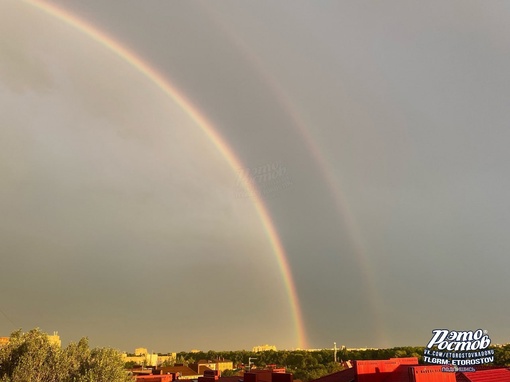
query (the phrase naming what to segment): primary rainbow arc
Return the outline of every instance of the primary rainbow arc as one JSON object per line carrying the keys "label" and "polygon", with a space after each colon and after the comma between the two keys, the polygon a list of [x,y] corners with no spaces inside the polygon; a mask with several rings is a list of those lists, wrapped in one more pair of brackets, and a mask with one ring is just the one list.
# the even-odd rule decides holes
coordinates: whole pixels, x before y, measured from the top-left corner
{"label": "primary rainbow arc", "polygon": [[[174,86],[161,74],[134,53],[106,34],[67,11],[41,0],[23,0],[27,3],[62,21],[85,34],[117,55],[135,68],[158,87],[178,105],[203,132],[220,152],[234,171],[243,167],[241,161],[214,127],[200,111]],[[282,243],[278,235],[267,208],[256,187],[250,180],[246,179],[244,185],[248,193],[253,195],[254,205],[263,225],[278,263],[286,289],[294,321],[297,339],[298,347],[303,348],[307,347],[306,335],[297,293],[291,272]]]}

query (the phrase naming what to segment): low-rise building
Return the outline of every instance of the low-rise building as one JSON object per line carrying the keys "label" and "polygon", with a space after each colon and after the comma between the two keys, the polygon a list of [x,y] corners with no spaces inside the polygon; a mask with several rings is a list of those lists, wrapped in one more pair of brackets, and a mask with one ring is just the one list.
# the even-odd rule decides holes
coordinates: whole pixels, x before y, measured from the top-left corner
{"label": "low-rise building", "polygon": [[197,380],[202,375],[197,373],[197,372],[187,366],[181,365],[176,365],[169,367],[162,367],[155,370],[155,373],[164,375],[171,374],[175,375],[177,379],[187,379],[185,380],[193,379]]}
{"label": "low-rise building", "polygon": [[154,353],[148,353],[147,348],[136,348],[134,355],[129,355],[126,353],[122,353],[122,358],[125,363],[129,362],[133,362],[138,365],[148,366],[152,366],[156,367],[159,366],[166,361],[175,361],[176,357],[176,353],[169,353],[165,355],[161,355]]}
{"label": "low-rise building", "polygon": [[244,376],[239,376],[221,377],[221,372],[218,370],[206,370],[203,376],[194,375],[194,371],[182,365],[178,366],[152,369],[148,375],[149,370],[145,370],[146,373],[137,373],[136,378],[136,382],[170,382],[182,379],[193,379],[199,382],[240,382],[244,380],[244,382],[293,382],[293,374],[285,373],[285,369],[278,369],[276,368],[260,370],[254,370],[248,373],[244,373]]}
{"label": "low-rise building", "polygon": [[233,368],[233,362],[229,360],[204,360],[202,359],[195,363],[187,365],[192,369],[198,373],[196,374],[203,375],[205,370],[219,370],[217,371],[232,370]]}
{"label": "low-rise building", "polygon": [[143,375],[145,376],[138,375],[140,376],[136,376],[136,382],[173,382],[172,375]]}
{"label": "low-rise building", "polygon": [[244,382],[293,382],[293,375],[290,373],[286,373],[285,368],[280,368],[272,367],[265,369],[253,369],[245,373],[243,378]]}
{"label": "low-rise building", "polygon": [[[58,332],[54,331],[52,335],[47,334],[48,339],[50,343],[55,345],[59,347],[61,347],[61,340],[59,334],[58,336]],[[0,337],[0,347],[7,345],[10,341],[10,337]]]}
{"label": "low-rise building", "polygon": [[265,345],[256,346],[252,348],[252,351],[255,352],[272,351],[277,351],[277,350],[276,346],[272,345],[265,344]]}

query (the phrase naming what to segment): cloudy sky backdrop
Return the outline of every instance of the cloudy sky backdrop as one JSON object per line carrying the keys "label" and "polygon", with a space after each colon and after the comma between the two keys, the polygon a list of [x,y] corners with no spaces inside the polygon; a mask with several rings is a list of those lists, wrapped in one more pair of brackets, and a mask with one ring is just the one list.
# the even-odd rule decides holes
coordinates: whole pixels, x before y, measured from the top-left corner
{"label": "cloudy sky backdrop", "polygon": [[[0,336],[20,327],[59,331],[65,343],[87,335],[93,344],[130,351],[141,345],[155,351],[246,349],[268,342],[280,348],[331,347],[334,341],[347,347],[425,345],[435,328],[466,330],[487,329],[494,342],[508,343],[508,289],[510,201],[509,101],[510,91],[510,9],[506,2],[443,1],[275,2],[196,1],[190,2],[65,0],[48,2],[89,23],[146,61],[176,87],[212,124],[243,163],[235,169],[183,109],[137,69],[83,32],[27,2],[8,0],[0,2],[0,237],[1,244]],[[308,343],[300,343],[281,269],[250,194],[238,184],[242,174],[262,173],[271,167],[274,179],[254,179],[284,247],[300,304]]]}

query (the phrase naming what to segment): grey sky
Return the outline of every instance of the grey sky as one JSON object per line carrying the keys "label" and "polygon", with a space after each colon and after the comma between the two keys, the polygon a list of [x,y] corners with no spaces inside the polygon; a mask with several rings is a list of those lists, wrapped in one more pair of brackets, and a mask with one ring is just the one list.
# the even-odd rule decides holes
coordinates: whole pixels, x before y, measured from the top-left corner
{"label": "grey sky", "polygon": [[[506,297],[509,238],[508,128],[510,10],[504,2],[266,2],[68,1],[53,1],[123,43],[168,78],[209,118],[249,170],[266,165],[283,166],[291,185],[271,193],[269,184],[258,183],[286,250],[299,296],[310,347],[330,347],[334,341],[347,346],[425,345],[433,328],[487,329],[494,342],[508,342]],[[29,5],[7,0],[0,5],[0,195],[2,259],[0,331],[7,334],[18,327],[60,331],[65,342],[87,334],[93,343],[130,350],[143,345],[156,351],[239,349],[269,342],[283,349],[297,346],[289,304],[278,265],[250,197],[236,195],[238,175],[181,109],[132,67],[88,37]]]}

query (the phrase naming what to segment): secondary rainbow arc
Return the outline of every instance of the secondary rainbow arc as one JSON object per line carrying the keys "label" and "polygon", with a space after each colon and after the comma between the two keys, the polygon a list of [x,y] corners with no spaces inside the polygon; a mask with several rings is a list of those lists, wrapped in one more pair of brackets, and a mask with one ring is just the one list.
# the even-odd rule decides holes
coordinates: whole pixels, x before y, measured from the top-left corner
{"label": "secondary rainbow arc", "polygon": [[367,292],[367,299],[373,318],[373,327],[378,340],[382,343],[388,342],[382,323],[382,307],[375,283],[374,271],[370,261],[367,256],[367,250],[363,242],[359,224],[355,215],[352,211],[342,186],[342,181],[334,175],[333,166],[319,148],[305,124],[298,110],[278,81],[265,66],[262,60],[255,54],[251,50],[241,37],[228,28],[217,16],[205,2],[202,6],[207,11],[210,18],[246,59],[246,63],[250,65],[262,83],[268,87],[275,101],[283,111],[300,137],[313,161],[317,166],[332,195],[334,206],[345,225],[361,273],[361,277]]}
{"label": "secondary rainbow arc", "polygon": [[[241,161],[225,140],[201,112],[167,79],[155,69],[131,51],[112,38],[93,26],[67,11],[41,0],[23,0],[33,6],[78,30],[85,34],[117,55],[135,68],[159,88],[176,103],[203,132],[213,144],[217,148],[234,171],[244,167]],[[306,333],[302,317],[298,296],[284,248],[262,198],[255,185],[248,177],[243,177],[244,186],[249,194],[254,196],[253,201],[278,263],[289,300],[290,307],[292,312],[297,339],[298,347],[303,348],[307,347]]]}

